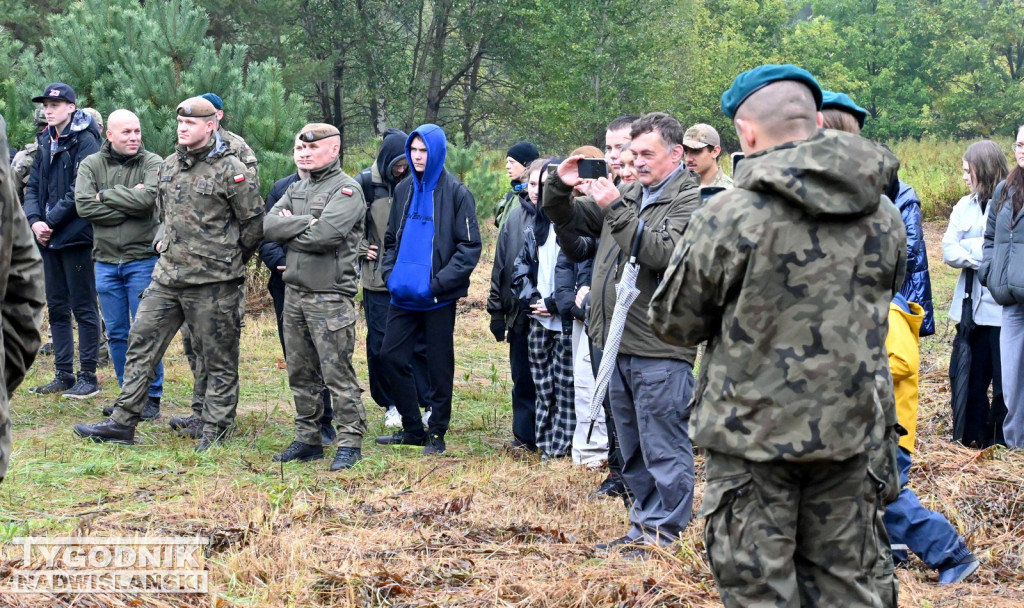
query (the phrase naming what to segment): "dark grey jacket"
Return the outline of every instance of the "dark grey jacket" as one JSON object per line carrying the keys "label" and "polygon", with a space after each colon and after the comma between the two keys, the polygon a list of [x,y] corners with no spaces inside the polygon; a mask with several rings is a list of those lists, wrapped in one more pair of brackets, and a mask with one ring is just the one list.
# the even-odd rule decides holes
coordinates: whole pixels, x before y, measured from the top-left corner
{"label": "dark grey jacket", "polygon": [[1005,182],[1001,182],[997,187],[989,204],[995,206],[989,211],[983,246],[983,259],[979,272],[980,281],[990,292],[997,303],[1004,306],[1016,304],[1024,304],[1024,227],[1021,223],[1024,211],[1013,214],[1012,192],[1007,192],[1006,200],[1002,201]]}

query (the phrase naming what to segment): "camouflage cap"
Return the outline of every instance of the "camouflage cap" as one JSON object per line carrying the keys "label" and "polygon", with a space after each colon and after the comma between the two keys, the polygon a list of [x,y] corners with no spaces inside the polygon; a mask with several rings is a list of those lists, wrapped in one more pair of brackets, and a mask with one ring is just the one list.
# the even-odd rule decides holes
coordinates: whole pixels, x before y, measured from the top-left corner
{"label": "camouflage cap", "polygon": [[332,125],[324,123],[311,123],[304,126],[300,131],[297,137],[302,141],[307,142],[313,142],[334,136],[340,136],[339,130]]}
{"label": "camouflage cap", "polygon": [[790,80],[799,82],[807,86],[811,91],[815,99],[817,109],[821,110],[822,98],[822,90],[814,77],[806,70],[791,64],[778,65],[774,64],[766,64],[742,73],[736,77],[729,89],[724,92],[721,97],[721,107],[724,114],[731,119],[735,117],[736,112],[745,100],[751,95],[762,88],[777,81]]}
{"label": "camouflage cap", "polygon": [[715,147],[721,145],[720,137],[716,129],[707,124],[700,123],[691,127],[685,131],[683,145],[688,148],[694,149],[706,147]]}
{"label": "camouflage cap", "polygon": [[843,111],[854,116],[862,129],[868,114],[868,111],[858,105],[847,95],[843,93],[838,93],[824,89],[821,110],[832,109]]}
{"label": "camouflage cap", "polygon": [[38,127],[46,126],[48,124],[45,115],[44,108],[40,105],[35,108],[33,115],[33,124]]}
{"label": "camouflage cap", "polygon": [[217,110],[211,102],[201,97],[192,97],[181,102],[177,107],[176,114],[183,117],[203,118],[215,116]]}
{"label": "camouflage cap", "polygon": [[100,113],[96,109],[92,108],[83,108],[82,111],[92,117],[98,127],[104,125],[102,117]]}

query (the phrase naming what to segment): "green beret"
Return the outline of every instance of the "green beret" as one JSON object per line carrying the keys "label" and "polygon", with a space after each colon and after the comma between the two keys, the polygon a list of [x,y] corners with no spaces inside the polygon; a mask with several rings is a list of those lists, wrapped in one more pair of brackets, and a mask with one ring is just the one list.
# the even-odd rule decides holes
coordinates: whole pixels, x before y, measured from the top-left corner
{"label": "green beret", "polygon": [[340,136],[339,130],[332,125],[324,123],[311,123],[304,126],[299,132],[298,137],[301,141],[308,142],[315,142],[333,136]]}
{"label": "green beret", "polygon": [[183,117],[204,118],[215,116],[217,110],[210,101],[201,97],[192,97],[180,103],[177,107],[176,114]]}
{"label": "green beret", "polygon": [[839,110],[845,112],[854,116],[857,121],[859,126],[863,128],[868,112],[863,108],[857,105],[847,94],[824,90],[821,110],[832,109]]}
{"label": "green beret", "polygon": [[820,110],[822,102],[822,91],[816,80],[808,71],[790,64],[779,65],[767,64],[742,73],[736,77],[729,89],[721,95],[721,105],[723,113],[731,119],[735,117],[736,111],[749,96],[764,87],[777,81],[790,80],[796,81],[808,86],[813,94],[816,102],[816,108]]}

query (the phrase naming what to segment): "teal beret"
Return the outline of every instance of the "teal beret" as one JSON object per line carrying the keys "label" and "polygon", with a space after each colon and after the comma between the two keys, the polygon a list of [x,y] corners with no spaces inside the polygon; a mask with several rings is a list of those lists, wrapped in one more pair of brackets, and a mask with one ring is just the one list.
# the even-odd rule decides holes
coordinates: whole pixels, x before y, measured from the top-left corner
{"label": "teal beret", "polygon": [[748,97],[765,86],[778,81],[791,80],[801,82],[810,88],[814,96],[817,109],[821,110],[822,98],[822,91],[816,80],[808,71],[790,64],[780,65],[766,64],[742,73],[736,77],[729,89],[721,95],[721,105],[723,113],[731,119],[735,117],[736,111]]}
{"label": "teal beret", "polygon": [[841,110],[854,116],[862,129],[869,113],[863,108],[857,105],[848,95],[825,90],[823,93],[822,110],[831,109]]}

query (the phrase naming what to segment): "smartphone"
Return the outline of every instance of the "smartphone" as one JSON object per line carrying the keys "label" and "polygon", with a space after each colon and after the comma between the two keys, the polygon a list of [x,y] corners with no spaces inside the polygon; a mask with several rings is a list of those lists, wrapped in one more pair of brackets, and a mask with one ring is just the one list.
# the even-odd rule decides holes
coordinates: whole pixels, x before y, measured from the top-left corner
{"label": "smartphone", "polygon": [[710,198],[715,195],[726,190],[726,188],[721,186],[702,186],[700,189],[701,202],[706,202]]}
{"label": "smartphone", "polygon": [[603,159],[584,158],[579,160],[578,165],[578,171],[580,179],[595,179],[608,176],[608,163]]}
{"label": "smartphone", "polygon": [[737,168],[739,164],[746,156],[741,152],[735,152],[731,154],[731,176],[735,178]]}

